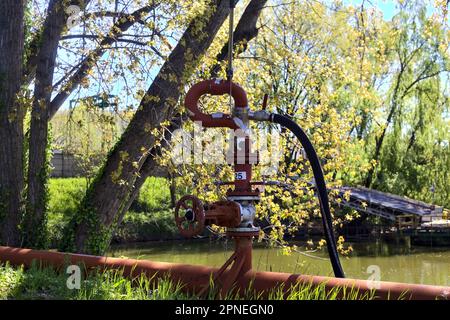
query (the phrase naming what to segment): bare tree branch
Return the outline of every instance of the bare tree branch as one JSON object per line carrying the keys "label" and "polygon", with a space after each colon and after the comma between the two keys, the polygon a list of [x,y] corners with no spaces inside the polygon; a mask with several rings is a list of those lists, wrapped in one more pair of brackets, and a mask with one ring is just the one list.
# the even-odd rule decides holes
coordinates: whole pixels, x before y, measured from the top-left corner
{"label": "bare tree branch", "polygon": [[[36,67],[39,59],[38,58],[39,52],[41,47],[43,34],[45,29],[48,29],[48,24],[57,21],[66,20],[68,16],[63,7],[65,1],[61,0],[51,0],[48,7],[46,21],[43,26],[41,31],[36,33],[34,37],[31,41],[29,45],[27,50],[31,54],[26,58],[26,63],[23,69],[23,85],[29,85],[35,77],[36,71]],[[91,0],[71,0],[66,6],[75,5],[84,8]],[[62,10],[55,10],[58,6]]]}
{"label": "bare tree branch", "polygon": [[51,119],[61,106],[87,75],[90,70],[97,59],[102,56],[105,51],[105,47],[109,46],[117,41],[122,33],[129,29],[132,25],[144,15],[151,11],[156,5],[151,5],[140,8],[125,18],[123,18],[117,21],[111,28],[107,36],[103,39],[98,47],[90,52],[86,58],[83,61],[79,68],[66,82],[66,84],[52,100],[50,108],[50,117]]}

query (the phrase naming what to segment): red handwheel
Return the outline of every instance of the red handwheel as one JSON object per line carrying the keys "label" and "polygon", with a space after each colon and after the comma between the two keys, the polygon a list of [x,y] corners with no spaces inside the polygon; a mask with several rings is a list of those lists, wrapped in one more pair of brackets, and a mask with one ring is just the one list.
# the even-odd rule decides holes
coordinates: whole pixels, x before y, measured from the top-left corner
{"label": "red handwheel", "polygon": [[194,196],[190,195],[186,195],[180,199],[177,203],[175,210],[175,219],[176,223],[181,235],[188,238],[198,235],[203,231],[205,223],[205,215],[204,211],[203,204],[200,199]]}

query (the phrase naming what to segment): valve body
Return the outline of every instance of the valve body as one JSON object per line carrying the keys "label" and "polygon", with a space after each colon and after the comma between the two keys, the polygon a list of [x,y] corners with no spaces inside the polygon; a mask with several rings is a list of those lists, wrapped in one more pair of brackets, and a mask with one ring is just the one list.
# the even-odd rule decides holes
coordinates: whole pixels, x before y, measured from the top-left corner
{"label": "valve body", "polygon": [[[206,225],[216,225],[227,228],[227,233],[233,236],[237,233],[251,237],[259,234],[259,228],[254,225],[256,210],[255,205],[260,199],[260,193],[258,189],[253,190],[251,181],[252,177],[252,166],[258,163],[258,153],[251,153],[251,138],[249,134],[249,110],[246,92],[238,85],[229,81],[214,79],[198,82],[186,94],[185,103],[190,119],[201,123],[203,127],[221,127],[233,129],[232,133],[230,147],[227,153],[229,164],[234,166],[235,176],[234,182],[228,183],[231,187],[227,190],[227,200],[215,202],[210,204],[202,204],[203,210],[193,208],[194,206],[177,205],[176,212],[177,225],[183,235],[190,237],[200,233]],[[234,108],[231,116],[223,113],[205,114],[198,109],[198,101],[204,94],[217,95],[231,94],[234,100]],[[196,227],[182,227],[183,222],[189,224],[196,224]],[[182,206],[185,210],[184,217],[180,210]],[[200,202],[197,198],[193,202]]]}

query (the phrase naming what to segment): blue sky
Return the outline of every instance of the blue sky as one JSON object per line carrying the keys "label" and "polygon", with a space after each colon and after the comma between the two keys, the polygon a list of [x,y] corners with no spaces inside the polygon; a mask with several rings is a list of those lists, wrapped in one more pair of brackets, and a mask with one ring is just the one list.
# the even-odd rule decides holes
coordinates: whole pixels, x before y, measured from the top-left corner
{"label": "blue sky", "polygon": [[[385,20],[392,20],[392,18],[398,11],[397,5],[397,1],[385,0],[365,0],[365,5],[369,7],[375,7],[381,11]],[[434,9],[432,0],[421,0],[421,2],[427,4],[427,14],[430,15],[433,13]],[[343,0],[343,3],[346,5],[360,6],[363,0]],[[413,0],[416,1],[420,0]]]}
{"label": "blue sky", "polygon": [[395,3],[394,3],[390,1],[381,1],[378,5],[379,9],[383,12],[384,18],[387,20],[391,20],[396,11]]}
{"label": "blue sky", "polygon": [[[391,20],[394,15],[396,14],[397,10],[395,1],[383,0],[377,0],[379,1],[373,0],[375,1],[365,1],[368,6],[378,7],[377,8],[382,11],[384,19],[387,20]],[[364,1],[360,0],[345,0],[342,2],[346,5],[350,5],[359,6]]]}

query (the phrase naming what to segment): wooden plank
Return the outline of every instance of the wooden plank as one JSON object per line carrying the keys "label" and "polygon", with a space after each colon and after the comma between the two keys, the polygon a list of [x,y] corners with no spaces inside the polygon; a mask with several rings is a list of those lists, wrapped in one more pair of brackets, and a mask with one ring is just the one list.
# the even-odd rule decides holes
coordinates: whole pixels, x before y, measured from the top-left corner
{"label": "wooden plank", "polygon": [[[417,215],[438,215],[444,211],[442,207],[431,205],[415,200],[370,189],[362,187],[343,187],[339,190],[342,195],[349,190],[350,194],[350,199],[354,201],[361,201],[366,202],[369,207],[378,206],[391,210],[397,211],[400,213],[405,213]],[[361,210],[365,210],[362,207]]]}

